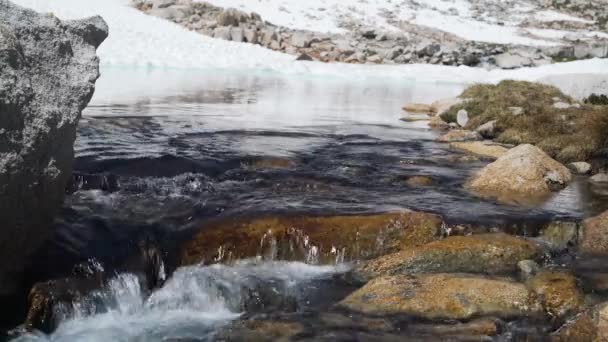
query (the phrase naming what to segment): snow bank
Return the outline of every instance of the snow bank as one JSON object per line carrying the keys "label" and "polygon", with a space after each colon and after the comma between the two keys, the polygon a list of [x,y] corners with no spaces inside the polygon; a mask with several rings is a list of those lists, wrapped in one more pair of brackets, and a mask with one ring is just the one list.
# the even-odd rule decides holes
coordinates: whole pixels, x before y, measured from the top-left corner
{"label": "snow bank", "polygon": [[[384,81],[393,80],[401,82],[449,82],[460,83],[483,82],[497,82],[503,79],[537,80],[552,75],[563,75],[585,73],[596,73],[602,70],[608,70],[608,60],[589,60],[549,65],[535,68],[525,68],[517,70],[495,70],[489,71],[479,68],[427,65],[368,65],[328,64],[316,62],[296,62],[292,56],[272,51],[258,46],[213,39],[184,29],[168,21],[144,14],[128,6],[128,0],[14,0],[19,4],[43,12],[51,12],[63,19],[74,19],[99,14],[108,21],[110,28],[110,37],[102,45],[98,52],[101,59],[102,68],[154,68],[205,69],[270,73],[311,77],[332,77],[353,80],[382,79]],[[253,4],[261,3],[266,4],[273,0],[248,1],[242,0],[224,0],[225,3],[241,1]],[[458,0],[450,4],[459,4],[461,11],[466,11],[463,0]],[[319,0],[312,0],[305,5],[317,8]],[[438,0],[429,0],[438,6],[445,2]],[[380,0],[370,0],[368,4],[378,4]],[[339,0],[330,0],[329,4]],[[219,0],[212,0],[219,4]]]}

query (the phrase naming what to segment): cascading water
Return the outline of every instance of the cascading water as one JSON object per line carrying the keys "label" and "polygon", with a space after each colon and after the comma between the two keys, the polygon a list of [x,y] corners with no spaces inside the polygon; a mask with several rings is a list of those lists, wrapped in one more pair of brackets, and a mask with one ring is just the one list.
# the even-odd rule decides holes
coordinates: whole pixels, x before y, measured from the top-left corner
{"label": "cascading water", "polygon": [[[72,304],[71,308],[59,307],[55,308],[61,320],[56,331],[49,336],[39,333],[27,334],[14,340],[19,342],[32,341],[103,341],[158,341],[174,338],[194,338],[198,340],[211,340],[216,329],[241,316],[250,291],[261,286],[268,287],[278,296],[292,296],[296,298],[307,291],[302,289],[312,281],[328,277],[347,270],[347,265],[329,266],[313,266],[298,262],[243,260],[231,265],[193,266],[180,268],[167,281],[164,286],[147,296],[137,276],[130,274],[120,274],[110,281],[106,288],[91,294],[86,298]],[[98,307],[92,311],[90,303],[95,303]]]}

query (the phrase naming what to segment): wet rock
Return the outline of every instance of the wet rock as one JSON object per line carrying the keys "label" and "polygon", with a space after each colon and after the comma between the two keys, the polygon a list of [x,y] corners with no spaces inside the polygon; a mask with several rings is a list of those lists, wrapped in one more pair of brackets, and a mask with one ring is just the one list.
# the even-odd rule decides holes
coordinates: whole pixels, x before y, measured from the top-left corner
{"label": "wet rock", "polygon": [[492,120],[478,127],[476,130],[481,136],[487,139],[493,139],[496,135],[496,126],[497,120]]}
{"label": "wet rock", "polygon": [[101,17],[70,21],[61,21],[51,14],[40,14],[3,0],[0,4],[0,202],[0,220],[2,227],[0,234],[0,299],[12,296],[19,286],[25,261],[43,242],[51,233],[51,222],[63,203],[65,190],[71,175],[74,156],[73,148],[77,127],[81,114],[93,95],[95,82],[99,76],[99,61],[95,50],[108,36],[108,27]]}
{"label": "wet rock", "polygon": [[118,176],[109,174],[93,174],[73,173],[70,181],[66,187],[66,192],[71,193],[75,192],[79,190],[100,190],[110,192],[114,192],[120,190],[120,184]]}
{"label": "wet rock", "polygon": [[464,101],[460,98],[447,98],[445,99],[441,99],[436,101],[431,104],[430,108],[430,112],[436,116],[440,116],[448,110],[453,106],[461,104]]}
{"label": "wet rock", "polygon": [[542,229],[539,235],[539,239],[548,245],[551,250],[558,252],[563,251],[577,244],[578,236],[578,224],[574,222],[554,222]]}
{"label": "wet rock", "polygon": [[48,333],[52,332],[57,326],[61,318],[61,306],[67,309],[75,302],[83,298],[92,291],[100,288],[103,284],[97,279],[64,278],[66,279],[53,280],[37,284],[33,286],[29,293],[28,300],[28,311],[25,326],[29,329],[36,329]]}
{"label": "wet rock", "polygon": [[293,337],[306,331],[306,327],[302,323],[291,321],[287,321],[264,319],[254,319],[250,320],[238,321],[220,330],[213,340],[222,341],[241,341],[264,342],[269,342],[273,341],[282,342],[291,341]]}
{"label": "wet rock", "polygon": [[571,341],[592,342],[608,341],[608,304],[602,303],[578,315],[573,319],[565,324],[551,336],[551,342],[569,342]]}
{"label": "wet rock", "polygon": [[405,314],[428,319],[453,319],[462,320],[480,316],[513,317],[533,315],[539,313],[540,309],[538,305],[531,300],[530,293],[524,284],[508,281],[461,274],[439,274],[385,276],[374,279],[342,301],[340,305],[353,310],[371,314]]}
{"label": "wet rock", "polygon": [[608,183],[608,173],[598,173],[590,178],[590,181],[594,183]]}
{"label": "wet rock", "polygon": [[480,318],[467,322],[456,322],[453,324],[436,324],[414,325],[407,330],[408,334],[410,333],[419,334],[425,336],[431,336],[439,338],[455,338],[459,341],[479,341],[491,336],[495,336],[499,331],[497,324],[497,319],[491,318]]}
{"label": "wet rock", "polygon": [[285,294],[284,289],[277,289],[271,284],[260,283],[256,286],[243,288],[241,291],[241,311],[249,313],[272,312],[296,312],[298,308],[297,298]]}
{"label": "wet rock", "polygon": [[470,153],[480,156],[495,159],[500,158],[508,152],[508,149],[498,144],[492,142],[482,141],[476,141],[472,142],[455,142],[450,144],[450,147],[456,149]]}
{"label": "wet rock", "polygon": [[249,162],[245,162],[242,166],[249,169],[292,169],[296,167],[296,163],[292,160],[288,158],[276,157],[261,157],[253,160]]}
{"label": "wet rock", "polygon": [[442,220],[435,215],[415,212],[403,212],[369,215],[333,216],[271,216],[251,219],[245,218],[226,218],[205,224],[183,247],[181,264],[224,262],[244,258],[256,256],[286,260],[295,260],[324,263],[335,263],[336,261],[365,259],[396,251],[406,247],[420,245],[439,238]]}
{"label": "wet rock", "polygon": [[591,164],[590,164],[586,162],[574,162],[567,165],[574,173],[583,175],[585,174],[589,174],[591,171]]}
{"label": "wet rock", "polygon": [[591,254],[608,254],[608,211],[607,211],[595,217],[587,219],[583,222],[579,238],[579,250],[584,253]]}
{"label": "wet rock", "polygon": [[389,274],[432,272],[454,272],[498,274],[503,273],[516,272],[519,260],[536,259],[542,254],[540,248],[531,242],[525,239],[501,233],[464,236],[453,236],[413,248],[409,248],[390,255],[386,255],[370,261],[355,270],[356,276],[362,279],[369,279],[377,276]]}
{"label": "wet rock", "polygon": [[564,166],[551,158],[541,150],[533,145],[525,144],[516,147],[510,150],[504,155],[478,172],[467,184],[467,188],[484,197],[492,197],[504,202],[533,203],[544,199],[554,190],[565,187],[572,179],[570,171]]}
{"label": "wet rock", "polygon": [[415,103],[407,103],[409,104],[405,104],[402,108],[403,110],[409,113],[416,114],[427,114],[431,112],[431,107],[430,105]]}
{"label": "wet rock", "polygon": [[577,287],[576,280],[572,274],[566,272],[554,271],[544,271],[528,280],[527,285],[534,296],[536,296],[547,314],[555,319],[560,319],[577,313],[581,311],[584,305],[583,300],[583,296]]}
{"label": "wet rock", "polygon": [[467,124],[469,120],[468,112],[466,110],[462,109],[457,112],[457,122],[460,127],[465,127]]}
{"label": "wet rock", "polygon": [[479,133],[472,131],[465,130],[459,129],[454,129],[441,136],[436,140],[439,142],[453,142],[476,141],[483,139]]}
{"label": "wet rock", "polygon": [[522,276],[522,278],[526,279],[538,273],[541,269],[541,268],[538,264],[538,263],[533,260],[523,260],[518,262],[517,266],[519,269]]}

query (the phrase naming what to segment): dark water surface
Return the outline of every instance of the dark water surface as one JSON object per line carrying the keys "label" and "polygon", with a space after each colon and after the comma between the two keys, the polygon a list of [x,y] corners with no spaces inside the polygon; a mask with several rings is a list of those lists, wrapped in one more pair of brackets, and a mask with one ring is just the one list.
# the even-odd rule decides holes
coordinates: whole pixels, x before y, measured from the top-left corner
{"label": "dark water surface", "polygon": [[[34,278],[52,277],[89,257],[107,264],[128,254],[136,237],[151,232],[169,244],[210,217],[268,213],[368,213],[406,208],[439,213],[447,220],[531,232],[537,224],[555,219],[579,219],[606,209],[606,195],[592,191],[586,180],[582,178],[537,209],[502,205],[472,197],[461,186],[474,171],[485,165],[486,161],[460,162],[455,160],[459,154],[434,141],[436,134],[423,123],[399,122],[400,106],[409,101],[425,102],[458,94],[464,85],[429,83],[421,84],[285,78],[263,75],[163,72],[108,71],[100,81],[97,96],[85,112],[76,146],[75,173],[80,176],[67,200],[62,216],[57,223],[57,233],[36,261]],[[344,271],[348,266],[320,266],[275,261],[271,263],[245,263],[233,266],[192,267],[178,270],[163,287],[146,299],[136,280],[126,274],[121,275],[104,291],[110,311],[93,315],[80,311],[79,315],[67,317],[53,335],[27,338],[56,341],[118,341],[205,340],[219,326],[237,317],[238,290],[255,279],[276,282],[308,299],[318,296],[319,286]],[[432,177],[433,185],[422,187],[406,185],[405,178],[420,175]],[[342,287],[338,283],[335,296],[343,295]]]}

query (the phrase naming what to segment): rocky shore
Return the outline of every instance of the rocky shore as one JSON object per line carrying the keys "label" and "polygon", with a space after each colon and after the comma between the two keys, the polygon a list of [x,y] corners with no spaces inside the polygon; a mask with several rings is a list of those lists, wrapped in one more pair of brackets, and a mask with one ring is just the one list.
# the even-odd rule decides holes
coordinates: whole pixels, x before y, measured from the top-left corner
{"label": "rocky shore", "polygon": [[[132,5],[147,14],[172,21],[188,29],[217,39],[254,44],[296,56],[301,60],[314,60],[330,62],[381,64],[404,64],[417,63],[451,65],[483,66],[510,69],[528,66],[537,66],[562,61],[608,56],[608,38],[573,33],[548,46],[530,46],[519,44],[498,44],[464,39],[456,35],[434,28],[397,21],[393,23],[399,30],[385,30],[353,23],[343,24],[348,33],[327,33],[301,30],[279,26],[265,20],[258,13],[249,13],[233,8],[221,8],[208,3],[189,0],[133,0]],[[546,21],[527,21],[521,24],[526,28],[574,29],[582,31],[592,29],[607,30],[601,24],[603,20],[595,15],[593,20],[588,22],[562,20]],[[508,13],[507,9],[489,7],[495,15]],[[571,12],[576,12],[572,6],[560,6]],[[552,4],[538,8],[556,10]],[[479,10],[484,9],[484,4],[479,3]],[[587,16],[587,11],[583,11],[582,15]],[[480,14],[479,20],[484,20]]]}
{"label": "rocky shore", "polygon": [[[4,306],[18,307],[24,291],[22,280],[24,268],[28,258],[51,233],[51,222],[62,205],[66,186],[71,176],[74,155],[73,146],[76,136],[76,129],[81,113],[93,95],[95,82],[99,76],[96,49],[108,35],[108,28],[101,16],[77,21],[62,21],[50,14],[40,14],[3,0],[0,5],[0,220],[2,227],[0,234],[0,297]],[[18,319],[18,310],[9,313],[12,320]]]}

